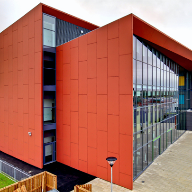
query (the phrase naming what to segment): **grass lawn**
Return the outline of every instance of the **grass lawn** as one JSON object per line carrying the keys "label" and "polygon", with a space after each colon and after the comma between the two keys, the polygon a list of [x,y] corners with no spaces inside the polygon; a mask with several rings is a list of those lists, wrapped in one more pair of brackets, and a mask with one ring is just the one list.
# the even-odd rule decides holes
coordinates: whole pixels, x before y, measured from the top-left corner
{"label": "grass lawn", "polygon": [[2,174],[0,172],[0,188],[2,188],[12,184],[15,183],[15,182],[10,179]]}

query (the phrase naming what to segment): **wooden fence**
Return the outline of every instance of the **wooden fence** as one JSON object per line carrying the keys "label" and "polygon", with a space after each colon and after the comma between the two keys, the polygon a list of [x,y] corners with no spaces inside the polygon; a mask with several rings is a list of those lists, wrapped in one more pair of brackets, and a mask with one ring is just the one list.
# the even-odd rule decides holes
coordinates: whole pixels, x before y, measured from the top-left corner
{"label": "wooden fence", "polygon": [[12,192],[17,189],[22,187],[24,185],[26,188],[27,192],[45,192],[53,189],[57,189],[57,176],[48,172],[44,171],[46,172],[43,172],[33,176],[26,179],[13,184],[8,186],[1,189],[0,188],[0,192]]}
{"label": "wooden fence", "polygon": [[78,185],[74,186],[74,192],[92,192],[92,184],[87,184],[83,185]]}

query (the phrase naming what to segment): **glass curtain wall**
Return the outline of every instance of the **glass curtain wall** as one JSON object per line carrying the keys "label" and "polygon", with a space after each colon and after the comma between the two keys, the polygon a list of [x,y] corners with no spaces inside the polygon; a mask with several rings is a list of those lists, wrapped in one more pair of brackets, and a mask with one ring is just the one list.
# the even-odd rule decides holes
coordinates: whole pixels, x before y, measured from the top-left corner
{"label": "glass curtain wall", "polygon": [[190,81],[186,71],[177,64],[147,44],[140,37],[133,36],[133,123],[133,175],[134,179],[142,173],[145,168],[173,142],[178,139],[185,130],[185,111],[190,105],[187,97],[188,93],[187,88],[188,84],[186,82]]}

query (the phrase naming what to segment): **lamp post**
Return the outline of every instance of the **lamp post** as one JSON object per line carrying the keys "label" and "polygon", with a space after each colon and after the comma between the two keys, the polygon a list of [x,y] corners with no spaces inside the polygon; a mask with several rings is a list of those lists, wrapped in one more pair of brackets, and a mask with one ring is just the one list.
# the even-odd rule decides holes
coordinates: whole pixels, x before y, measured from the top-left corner
{"label": "lamp post", "polygon": [[111,167],[111,192],[112,192],[112,168],[114,164],[117,159],[116,157],[107,157],[106,159]]}

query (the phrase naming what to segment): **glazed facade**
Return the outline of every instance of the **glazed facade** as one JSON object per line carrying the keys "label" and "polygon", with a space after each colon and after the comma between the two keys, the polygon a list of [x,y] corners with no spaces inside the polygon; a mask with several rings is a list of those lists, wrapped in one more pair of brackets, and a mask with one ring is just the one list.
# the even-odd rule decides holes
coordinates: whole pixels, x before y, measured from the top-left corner
{"label": "glazed facade", "polygon": [[142,173],[144,169],[170,145],[182,135],[186,128],[186,110],[190,108],[190,87],[191,77],[189,73],[176,63],[146,43],[143,39],[133,35],[133,123],[133,177],[135,178]]}

